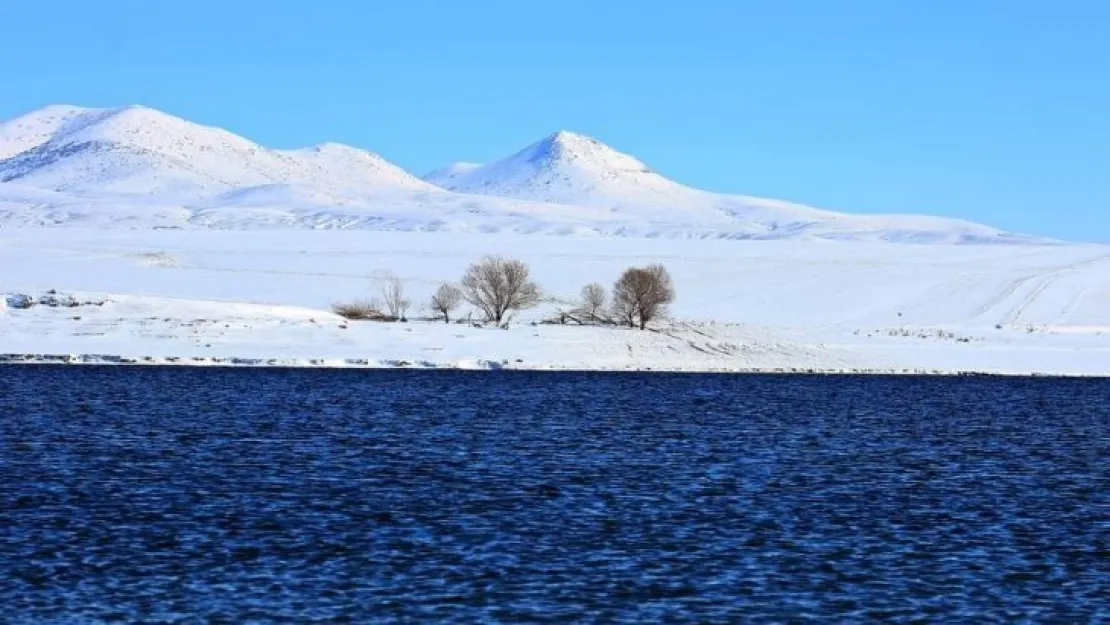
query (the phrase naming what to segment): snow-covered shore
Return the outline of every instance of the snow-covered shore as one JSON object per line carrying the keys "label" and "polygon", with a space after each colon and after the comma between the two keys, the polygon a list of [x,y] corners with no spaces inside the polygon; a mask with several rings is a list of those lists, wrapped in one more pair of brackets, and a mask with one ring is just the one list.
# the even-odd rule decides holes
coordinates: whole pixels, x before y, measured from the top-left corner
{"label": "snow-covered shore", "polygon": [[583,326],[525,322],[506,329],[474,323],[450,323],[429,319],[392,323],[347,320],[325,310],[302,307],[171,299],[124,295],[49,293],[8,295],[13,302],[42,301],[47,303],[7,311],[1,362],[129,363],[408,367],[479,369],[735,371],[786,367],[792,362],[809,362],[833,369],[848,367],[849,361],[832,350],[796,343],[767,329],[703,323],[670,323],[646,332],[611,326]]}
{"label": "snow-covered shore", "polygon": [[[1103,246],[965,246],[813,241],[690,241],[429,233],[314,231],[232,232],[206,231],[97,230],[59,229],[0,230],[0,334],[0,362],[130,362],[155,364],[498,368],[553,370],[766,371],[1110,375],[1110,248]],[[329,312],[331,302],[372,295],[375,277],[391,272],[403,278],[419,306],[443,279],[457,279],[466,264],[482,253],[502,253],[527,260],[551,301],[516,318],[509,330],[418,320],[408,323],[347,322]],[[610,283],[624,267],[649,261],[665,263],[673,273],[679,294],[672,321],[646,333],[622,328],[543,324],[561,306],[569,306],[587,281]],[[23,296],[40,299],[54,295],[62,305],[9,306]]]}

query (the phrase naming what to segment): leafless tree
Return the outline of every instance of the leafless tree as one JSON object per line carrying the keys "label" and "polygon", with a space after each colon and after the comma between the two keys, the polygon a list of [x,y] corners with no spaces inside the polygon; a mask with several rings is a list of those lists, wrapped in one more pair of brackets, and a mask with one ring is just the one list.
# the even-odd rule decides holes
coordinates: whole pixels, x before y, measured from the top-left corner
{"label": "leafless tree", "polygon": [[539,289],[531,279],[529,269],[523,262],[498,256],[485,256],[472,264],[465,272],[461,284],[464,298],[484,313],[487,319],[500,325],[506,314],[511,311],[525,309],[536,305],[540,299]]}
{"label": "leafless tree", "polygon": [[404,282],[398,276],[389,276],[382,279],[380,293],[386,312],[395,319],[404,320],[408,309],[412,302],[406,298]]}
{"label": "leafless tree", "polygon": [[604,308],[607,295],[605,289],[601,284],[595,282],[586,285],[582,290],[581,294],[582,304],[582,309],[589,317],[591,321],[597,321],[598,313]]}
{"label": "leafless tree", "polygon": [[653,264],[642,268],[629,268],[622,274],[613,287],[613,312],[623,321],[631,327],[638,325],[642,331],[648,323],[666,313],[668,305],[675,300],[675,290],[669,274],[661,264]]}
{"label": "leafless tree", "polygon": [[458,287],[453,284],[447,283],[442,283],[431,297],[430,306],[432,310],[442,315],[445,323],[450,323],[450,313],[460,305],[462,298],[462,292]]}

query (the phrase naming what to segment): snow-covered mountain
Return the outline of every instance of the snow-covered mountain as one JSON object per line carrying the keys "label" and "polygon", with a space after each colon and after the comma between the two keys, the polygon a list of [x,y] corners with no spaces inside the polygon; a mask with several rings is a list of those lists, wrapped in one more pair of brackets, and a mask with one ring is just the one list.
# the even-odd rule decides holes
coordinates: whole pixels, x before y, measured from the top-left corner
{"label": "snow-covered mountain", "polygon": [[635,158],[582,135],[561,131],[493,164],[456,163],[419,179],[373,153],[334,143],[296,150],[272,150],[222,129],[203,126],[142,106],[109,109],[51,106],[0,124],[0,226],[61,225],[74,224],[139,227],[295,228],[352,228],[711,238],[816,238],[930,242],[1027,242],[1035,240],[964,221],[911,215],[859,215],[831,212],[782,201],[712,193],[687,187],[657,174]]}
{"label": "snow-covered mountain", "polygon": [[111,193],[197,198],[259,185],[284,184],[305,184],[333,189],[359,191],[389,189],[427,190],[430,186],[372,153],[336,144],[326,144],[300,150],[271,150],[224,130],[199,125],[140,105],[117,109],[84,109],[68,107],[49,107],[0,125],[0,159],[0,181],[84,194]]}
{"label": "snow-covered mountain", "polygon": [[675,210],[687,208],[692,194],[700,193],[673,182],[654,172],[636,158],[618,151],[590,137],[566,131],[559,131],[502,160],[486,165],[458,163],[428,175],[427,180],[454,191],[483,194],[566,204],[587,205],[608,208],[623,206],[660,206]]}
{"label": "snow-covered mountain", "polygon": [[914,240],[993,240],[1008,236],[993,228],[961,220],[913,215],[863,215],[832,212],[780,200],[706,192],[668,180],[631,155],[624,154],[592,138],[562,130],[506,158],[490,164],[457,163],[424,176],[426,181],[456,192],[601,208],[616,214],[666,223],[695,223],[741,229],[756,237],[800,236],[811,235],[832,238],[865,236],[869,233],[885,239]]}

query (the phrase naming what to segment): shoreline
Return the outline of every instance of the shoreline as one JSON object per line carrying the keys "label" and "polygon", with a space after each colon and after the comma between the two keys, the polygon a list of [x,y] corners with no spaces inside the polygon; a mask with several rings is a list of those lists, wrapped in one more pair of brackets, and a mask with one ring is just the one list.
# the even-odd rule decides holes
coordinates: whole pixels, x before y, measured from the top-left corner
{"label": "shoreline", "polygon": [[538,366],[524,366],[520,363],[480,360],[473,363],[439,363],[427,361],[416,362],[392,359],[276,358],[257,358],[202,356],[179,357],[129,356],[109,354],[28,354],[0,353],[0,368],[18,366],[139,367],[264,369],[375,370],[509,372],[532,373],[577,373],[703,375],[857,376],[939,377],[1054,378],[1095,379],[1110,378],[1110,374],[1082,373],[1028,372],[888,368],[860,368],[736,367],[638,368]]}

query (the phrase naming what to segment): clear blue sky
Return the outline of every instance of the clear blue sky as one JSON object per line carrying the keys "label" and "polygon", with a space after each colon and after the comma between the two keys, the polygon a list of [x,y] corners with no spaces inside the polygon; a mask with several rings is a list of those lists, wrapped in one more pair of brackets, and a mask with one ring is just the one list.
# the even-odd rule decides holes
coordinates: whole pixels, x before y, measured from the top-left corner
{"label": "clear blue sky", "polygon": [[826,208],[864,212],[920,212],[963,217],[1014,230],[1110,242],[1110,2],[1099,0],[553,0],[549,1],[345,0],[2,0],[0,9],[0,118],[9,118],[51,102],[105,107],[139,102],[206,124],[221,126],[273,147],[293,147],[331,140],[367,148],[418,174],[452,160],[485,161],[501,157],[560,128],[583,132],[639,157],[669,178],[708,189],[791,199]]}

